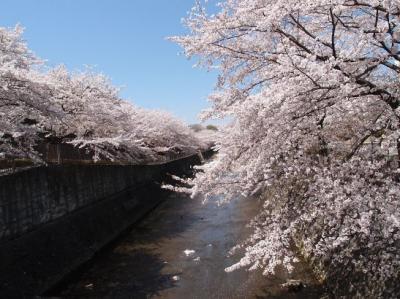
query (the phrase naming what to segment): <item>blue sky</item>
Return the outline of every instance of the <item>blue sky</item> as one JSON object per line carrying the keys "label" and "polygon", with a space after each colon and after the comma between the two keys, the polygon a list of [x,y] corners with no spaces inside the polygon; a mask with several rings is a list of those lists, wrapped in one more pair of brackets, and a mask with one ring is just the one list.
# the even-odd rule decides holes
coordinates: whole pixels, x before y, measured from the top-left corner
{"label": "blue sky", "polygon": [[26,28],[24,37],[31,49],[51,66],[62,63],[72,70],[83,69],[85,65],[95,66],[95,70],[108,75],[115,85],[123,87],[121,95],[142,107],[168,110],[180,118],[190,123],[198,122],[197,116],[200,111],[209,105],[206,100],[207,95],[213,90],[216,74],[209,73],[205,70],[193,68],[195,61],[189,61],[182,55],[177,54],[182,51],[180,47],[164,39],[168,36],[185,33],[181,20],[193,6],[194,0],[1,0],[0,26],[13,27],[17,22]]}

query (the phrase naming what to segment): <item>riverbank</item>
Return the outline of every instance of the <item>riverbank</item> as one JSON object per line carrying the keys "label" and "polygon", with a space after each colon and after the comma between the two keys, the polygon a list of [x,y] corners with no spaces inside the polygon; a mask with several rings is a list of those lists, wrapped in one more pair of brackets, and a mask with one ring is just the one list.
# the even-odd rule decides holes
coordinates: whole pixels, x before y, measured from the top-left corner
{"label": "riverbank", "polygon": [[146,165],[53,165],[46,167],[39,167],[0,177],[0,265],[0,298],[24,298],[39,295],[55,285],[78,267],[90,259],[103,247],[113,240],[152,209],[170,193],[160,188],[161,183],[170,180],[170,175],[189,175],[194,165],[202,163],[202,159],[198,154],[162,164]]}

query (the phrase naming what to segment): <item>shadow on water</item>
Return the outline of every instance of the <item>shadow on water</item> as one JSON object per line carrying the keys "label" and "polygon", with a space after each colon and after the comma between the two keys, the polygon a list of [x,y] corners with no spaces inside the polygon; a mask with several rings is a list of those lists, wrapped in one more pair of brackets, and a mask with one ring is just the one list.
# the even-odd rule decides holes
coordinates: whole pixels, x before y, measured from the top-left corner
{"label": "shadow on water", "polygon": [[[250,219],[258,213],[262,203],[254,200],[240,200],[234,201],[223,207],[218,207],[213,203],[202,205],[201,200],[194,200],[182,195],[174,194],[168,198],[143,220],[111,246],[96,257],[69,281],[49,294],[63,298],[130,298],[199,299],[207,298],[224,299],[254,298],[259,299],[305,299],[320,298],[321,288],[317,285],[304,265],[299,265],[290,277],[283,272],[271,277],[262,276],[261,271],[247,271],[243,269],[228,274],[223,270],[240,259],[240,253],[233,256],[226,256],[231,247],[249,236],[250,230],[246,225]],[[280,287],[288,278],[301,280],[306,286],[295,292]]]}
{"label": "shadow on water", "polygon": [[[109,258],[101,263],[101,272],[98,272],[95,265],[89,271],[77,277],[75,281],[58,295],[64,298],[148,298],[156,295],[162,290],[174,287],[175,283],[173,277],[181,273],[162,274],[161,271],[165,265],[158,255],[150,254],[142,250],[131,250],[133,251],[122,253],[113,253]],[[140,269],[143,271],[132,271],[132,269]]]}
{"label": "shadow on water", "polygon": [[[191,198],[174,194],[170,196],[147,216],[139,222],[131,229],[124,233],[100,252],[92,259],[53,289],[48,291],[43,298],[149,298],[158,295],[160,291],[175,287],[177,283],[176,279],[181,275],[181,271],[162,273],[167,263],[154,249],[161,246],[162,241],[178,237],[195,223],[202,220],[200,216],[184,207]],[[178,201],[182,209],[176,207]]]}
{"label": "shadow on water", "polygon": [[[328,298],[325,288],[321,285],[317,283],[306,284],[299,288],[294,290],[292,290],[280,287],[285,281],[284,279],[269,278],[267,283],[262,289],[259,294],[254,296],[254,299],[311,299]],[[299,277],[304,278],[301,274],[299,275],[294,274],[295,277]]]}

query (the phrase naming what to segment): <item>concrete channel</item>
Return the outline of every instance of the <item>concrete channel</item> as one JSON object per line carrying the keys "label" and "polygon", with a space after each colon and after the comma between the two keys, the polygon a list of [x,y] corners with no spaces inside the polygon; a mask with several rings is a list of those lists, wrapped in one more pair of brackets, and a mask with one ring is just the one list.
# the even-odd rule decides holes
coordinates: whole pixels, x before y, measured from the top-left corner
{"label": "concrete channel", "polygon": [[[246,225],[251,217],[255,215],[261,206],[261,202],[254,199],[235,200],[219,208],[213,201],[202,205],[202,199],[191,199],[184,195],[172,194],[132,229],[98,255],[69,279],[47,294],[52,297],[71,298],[151,298],[189,299],[216,298],[222,299],[229,298],[286,298],[320,298],[323,290],[315,281],[309,270],[303,264],[298,264],[293,274],[279,273],[274,276],[266,277],[259,271],[238,270],[232,273],[225,273],[224,268],[233,264],[240,258],[240,252],[233,256],[227,256],[228,249],[249,236],[250,230]],[[281,286],[289,279],[301,280],[304,288],[296,291],[287,289]]]}

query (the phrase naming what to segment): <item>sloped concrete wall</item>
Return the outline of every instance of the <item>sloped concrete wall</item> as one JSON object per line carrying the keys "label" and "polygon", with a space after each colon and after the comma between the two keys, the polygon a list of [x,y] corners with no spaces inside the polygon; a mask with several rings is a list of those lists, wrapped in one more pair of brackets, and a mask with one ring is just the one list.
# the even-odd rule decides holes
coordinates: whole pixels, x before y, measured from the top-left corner
{"label": "sloped concrete wall", "polygon": [[164,164],[131,166],[113,165],[69,165],[41,167],[0,177],[0,298],[28,298],[42,293],[90,258],[100,249],[107,244],[153,208],[166,196],[167,191],[160,189],[161,181],[168,180],[169,174],[181,175],[190,174],[193,165],[202,163],[198,155],[195,155]]}

